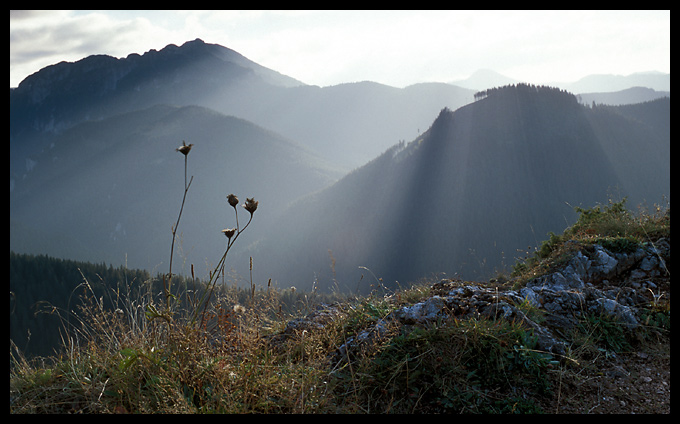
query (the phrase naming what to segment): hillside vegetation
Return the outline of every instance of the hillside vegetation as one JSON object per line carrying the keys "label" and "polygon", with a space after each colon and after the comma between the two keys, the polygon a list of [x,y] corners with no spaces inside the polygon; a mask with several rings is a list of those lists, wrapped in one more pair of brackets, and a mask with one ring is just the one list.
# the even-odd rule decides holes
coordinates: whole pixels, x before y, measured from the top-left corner
{"label": "hillside vegetation", "polygon": [[[183,285],[168,304],[165,297],[130,292],[110,280],[101,296],[92,288],[95,282],[84,278],[82,302],[71,319],[80,323],[77,330],[64,332],[64,345],[52,357],[27,359],[10,340],[10,413],[349,413],[422,413],[445,412],[507,413],[570,412],[670,412],[670,207],[632,213],[623,201],[578,211],[579,220],[560,235],[553,234],[534,253],[505,273],[485,282],[429,281],[396,291],[386,290],[377,279],[371,295],[351,298],[275,287],[239,289],[234,285],[219,285],[203,319],[195,321],[195,297],[210,284]],[[645,265],[631,262],[628,269],[605,280],[588,280],[588,290],[625,289],[643,299],[634,305],[636,325],[631,327],[619,313],[586,309],[561,316],[576,321],[572,327],[555,325],[557,317],[547,305],[535,305],[527,299],[512,301],[510,294],[534,286],[559,271],[566,275],[570,261],[586,253],[605,252],[623,263],[624,255],[652,251],[659,271],[640,275]],[[463,293],[477,290],[490,296],[484,313],[461,312]],[[415,312],[441,300],[444,292],[462,302],[455,308],[443,308],[435,319],[421,320]],[[561,352],[543,347],[540,336],[545,320],[553,321],[553,333],[565,347]],[[466,305],[471,311],[483,303],[481,298]]]}
{"label": "hillside vegetation", "polygon": [[[229,49],[197,41],[119,59],[100,55],[44,68],[10,91],[10,413],[218,413],[649,412],[670,412],[670,207],[650,206],[670,195],[670,98],[617,107],[581,104],[576,96],[561,89],[521,83],[474,92],[445,84],[419,84],[401,89],[365,82],[313,88],[256,64]],[[630,212],[624,200],[592,207],[611,197],[629,199],[640,211]],[[228,189],[251,195],[241,200]]]}

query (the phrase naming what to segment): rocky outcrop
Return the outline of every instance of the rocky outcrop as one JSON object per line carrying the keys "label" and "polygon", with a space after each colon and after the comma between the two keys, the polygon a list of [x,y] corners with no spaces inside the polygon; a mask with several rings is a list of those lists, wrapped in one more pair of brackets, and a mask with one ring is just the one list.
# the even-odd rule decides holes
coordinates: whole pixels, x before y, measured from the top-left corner
{"label": "rocky outcrop", "polygon": [[[483,316],[518,321],[532,329],[537,339],[537,349],[563,355],[568,347],[563,336],[585,315],[602,313],[617,317],[629,330],[639,326],[641,308],[648,305],[660,296],[670,296],[670,238],[662,238],[653,243],[645,243],[623,252],[615,252],[598,244],[588,245],[582,248],[567,262],[553,271],[533,279],[521,288],[505,288],[511,284],[496,284],[443,280],[432,285],[431,296],[420,302],[399,308],[349,339],[338,348],[336,359],[344,358],[368,343],[379,341],[395,326],[420,326],[452,318],[463,319]],[[343,313],[341,305],[327,305],[304,318],[292,321],[275,340],[281,341],[304,331],[319,329]],[[540,321],[527,316],[529,310],[537,310]]]}

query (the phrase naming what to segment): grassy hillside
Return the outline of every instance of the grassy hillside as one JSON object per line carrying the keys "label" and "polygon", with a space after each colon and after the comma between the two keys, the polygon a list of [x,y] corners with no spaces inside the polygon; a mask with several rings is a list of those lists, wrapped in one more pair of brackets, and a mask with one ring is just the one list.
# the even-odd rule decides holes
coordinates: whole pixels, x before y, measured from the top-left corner
{"label": "grassy hillside", "polygon": [[[66,344],[57,356],[31,361],[10,341],[10,413],[386,413],[423,413],[446,412],[503,413],[573,412],[577,413],[670,412],[670,270],[653,279],[658,291],[639,306],[647,320],[633,330],[625,326],[613,315],[583,313],[577,325],[560,335],[567,346],[563,355],[540,349],[534,330],[519,321],[484,315],[463,317],[450,313],[424,326],[414,322],[398,325],[386,317],[435,297],[437,284],[431,280],[404,290],[386,292],[378,280],[371,295],[351,298],[270,287],[246,290],[229,285],[218,285],[209,309],[195,301],[200,285],[176,294],[172,302],[152,297],[127,297],[122,290],[108,293],[117,296],[116,309],[104,307],[103,301],[88,290],[76,315],[83,327],[64,338]],[[619,251],[670,240],[670,208],[633,213],[621,202],[578,211],[580,219],[562,234],[553,236],[509,273],[479,284],[501,295],[561,266],[580,250],[599,242]],[[538,323],[546,311],[524,302],[511,305]]]}

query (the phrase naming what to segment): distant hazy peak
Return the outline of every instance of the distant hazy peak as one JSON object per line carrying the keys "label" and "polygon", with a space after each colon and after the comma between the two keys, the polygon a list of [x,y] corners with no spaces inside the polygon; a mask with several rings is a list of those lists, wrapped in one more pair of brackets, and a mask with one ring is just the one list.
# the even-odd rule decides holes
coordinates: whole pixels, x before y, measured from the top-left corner
{"label": "distant hazy peak", "polygon": [[481,90],[497,86],[500,86],[517,83],[519,81],[501,74],[495,71],[488,69],[480,69],[471,74],[467,79],[451,82],[451,84],[470,89]]}
{"label": "distant hazy peak", "polygon": [[202,54],[211,54],[223,60],[231,62],[243,67],[251,69],[264,80],[270,84],[290,87],[304,85],[304,83],[293,78],[282,74],[274,70],[265,67],[247,58],[238,52],[218,44],[205,43],[200,37],[194,40],[185,42],[180,48],[193,53]]}

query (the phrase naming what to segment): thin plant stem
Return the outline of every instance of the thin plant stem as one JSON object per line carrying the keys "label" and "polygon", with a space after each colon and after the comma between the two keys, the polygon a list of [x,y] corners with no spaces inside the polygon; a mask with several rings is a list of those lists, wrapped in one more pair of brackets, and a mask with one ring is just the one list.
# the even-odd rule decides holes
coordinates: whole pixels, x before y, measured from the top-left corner
{"label": "thin plant stem", "polygon": [[224,267],[225,261],[228,253],[238,237],[242,234],[251,223],[253,215],[251,214],[250,218],[245,226],[237,231],[233,238],[228,239],[227,247],[223,255],[214,270],[210,274],[210,280],[207,286],[208,290],[203,295],[199,302],[199,308],[196,309],[192,318],[193,323],[198,317],[197,315],[201,305],[203,306],[203,310],[201,314],[201,326],[203,325],[205,317],[206,310],[215,288],[220,274],[220,270]]}
{"label": "thin plant stem", "polygon": [[172,229],[172,238],[171,247],[167,285],[164,277],[163,279],[164,291],[166,298],[166,308],[170,309],[169,308],[169,302],[171,286],[172,272],[172,268],[174,252],[174,246],[176,238],[176,234],[182,214],[186,199],[187,193],[191,184],[193,180],[193,175],[187,184],[187,155],[185,155],[185,170],[184,174],[185,184],[183,197],[179,213],[175,224]]}

